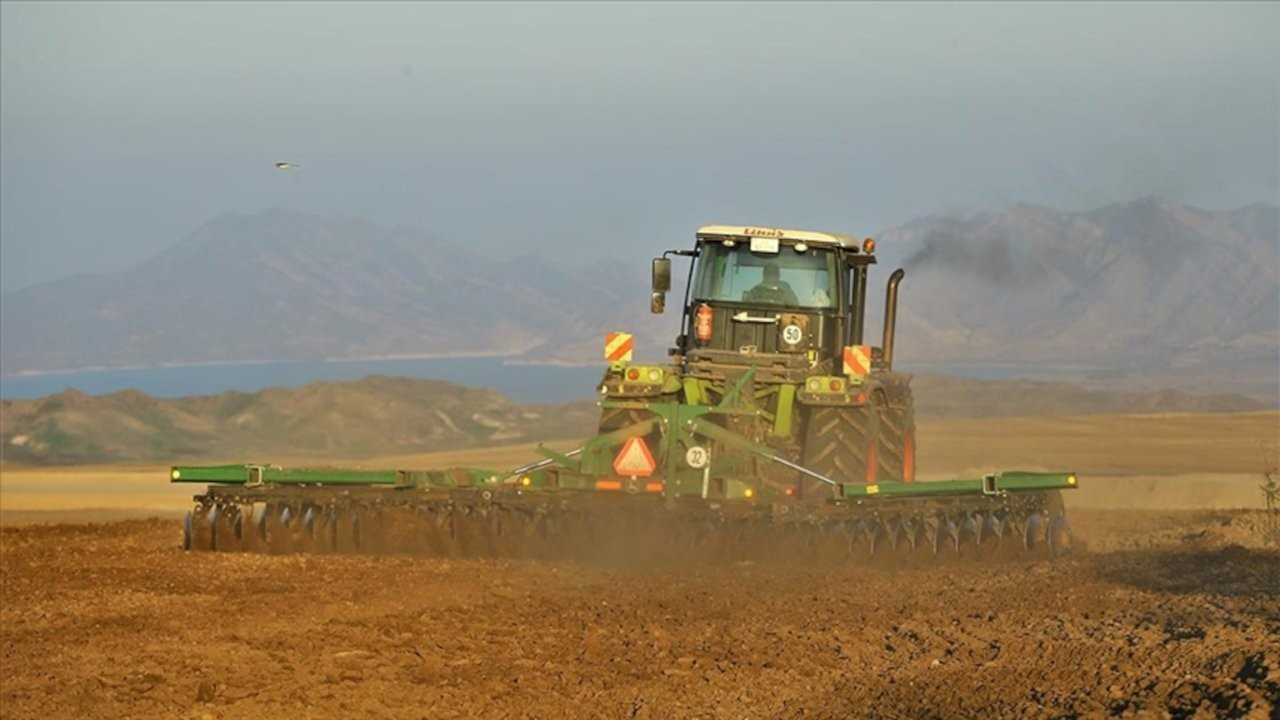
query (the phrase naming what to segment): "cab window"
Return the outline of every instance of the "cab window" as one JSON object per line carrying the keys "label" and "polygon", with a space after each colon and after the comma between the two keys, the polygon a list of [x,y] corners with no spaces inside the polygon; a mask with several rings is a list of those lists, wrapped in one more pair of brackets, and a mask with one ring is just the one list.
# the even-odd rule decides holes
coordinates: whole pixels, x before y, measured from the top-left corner
{"label": "cab window", "polygon": [[703,244],[699,257],[694,296],[698,300],[827,309],[835,306],[836,293],[835,282],[836,259],[834,253],[810,248],[798,254],[792,246],[783,246],[779,253],[752,253],[745,243],[730,248],[717,241]]}

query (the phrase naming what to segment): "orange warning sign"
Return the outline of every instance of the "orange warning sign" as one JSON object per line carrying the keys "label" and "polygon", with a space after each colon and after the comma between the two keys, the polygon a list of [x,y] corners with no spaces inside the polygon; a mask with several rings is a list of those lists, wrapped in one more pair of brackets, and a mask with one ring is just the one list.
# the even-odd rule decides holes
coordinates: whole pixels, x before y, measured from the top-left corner
{"label": "orange warning sign", "polygon": [[604,358],[610,362],[631,362],[634,343],[632,334],[621,332],[611,332],[606,334]]}
{"label": "orange warning sign", "polygon": [[843,372],[847,375],[859,377],[864,377],[869,374],[871,365],[871,350],[869,346],[859,345],[857,346],[846,346],[843,350]]}
{"label": "orange warning sign", "polygon": [[656,464],[647,446],[642,437],[637,436],[629,438],[620,450],[614,460],[613,467],[617,475],[627,477],[649,477],[656,468]]}

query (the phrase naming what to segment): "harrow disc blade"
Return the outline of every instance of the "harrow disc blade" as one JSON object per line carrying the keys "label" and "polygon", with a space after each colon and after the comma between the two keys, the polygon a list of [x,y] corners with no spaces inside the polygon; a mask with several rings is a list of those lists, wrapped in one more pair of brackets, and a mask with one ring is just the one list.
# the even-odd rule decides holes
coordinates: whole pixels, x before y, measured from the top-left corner
{"label": "harrow disc blade", "polygon": [[981,544],[981,529],[980,518],[974,514],[966,514],[960,524],[956,538],[956,547],[957,551],[965,541],[972,538],[975,545]]}
{"label": "harrow disc blade", "polygon": [[1046,539],[1051,555],[1055,557],[1067,554],[1071,549],[1072,538],[1067,520],[1064,515],[1056,515],[1049,521],[1046,533]]}
{"label": "harrow disc blade", "polygon": [[258,512],[256,523],[260,540],[265,542],[267,538],[267,527],[268,513],[267,506],[263,505]]}
{"label": "harrow disc blade", "polygon": [[1005,531],[1005,523],[1003,519],[994,514],[988,514],[985,518],[983,525],[984,529],[983,534],[993,536],[997,544],[1002,539]]}
{"label": "harrow disc blade", "polygon": [[330,508],[325,515],[325,523],[327,548],[329,552],[337,553],[339,550],[338,540],[339,536],[339,511],[334,508]]}
{"label": "harrow disc blade", "polygon": [[280,519],[283,526],[288,527],[293,519],[293,514],[291,510],[288,506],[285,506],[281,512]]}
{"label": "harrow disc blade", "polygon": [[931,529],[931,543],[932,551],[935,556],[941,554],[942,550],[947,534],[946,522],[942,520],[937,520],[933,525]]}
{"label": "harrow disc blade", "polygon": [[192,548],[193,537],[194,533],[193,528],[193,513],[189,511],[184,515],[183,528],[183,541],[182,546],[184,551],[190,551]]}
{"label": "harrow disc blade", "polygon": [[873,522],[868,524],[867,532],[869,545],[869,555],[874,556],[878,548],[880,539],[884,537],[884,530],[878,522]]}
{"label": "harrow disc blade", "polygon": [[895,516],[886,523],[886,535],[891,551],[897,551],[900,541],[906,537],[901,519]]}
{"label": "harrow disc blade", "polygon": [[947,518],[945,523],[946,535],[951,542],[952,549],[957,552],[959,551],[962,537],[960,525],[956,523],[953,519]]}
{"label": "harrow disc blade", "polygon": [[308,506],[303,517],[303,523],[308,539],[315,539],[315,512],[313,506]]}
{"label": "harrow disc blade", "polygon": [[1041,537],[1041,529],[1043,524],[1039,513],[1032,513],[1027,519],[1024,526],[1023,539],[1023,545],[1025,550],[1031,551],[1036,547]]}
{"label": "harrow disc blade", "polygon": [[903,533],[909,544],[909,549],[913,551],[917,549],[923,529],[922,524],[917,520],[913,518],[908,518],[902,522]]}

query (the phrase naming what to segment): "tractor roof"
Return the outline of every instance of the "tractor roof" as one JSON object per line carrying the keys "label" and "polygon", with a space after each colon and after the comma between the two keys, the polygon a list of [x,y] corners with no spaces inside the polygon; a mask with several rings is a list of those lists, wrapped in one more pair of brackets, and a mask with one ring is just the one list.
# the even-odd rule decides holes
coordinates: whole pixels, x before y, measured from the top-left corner
{"label": "tractor roof", "polygon": [[727,237],[740,238],[763,237],[804,242],[814,244],[827,244],[855,250],[860,249],[860,241],[852,235],[817,231],[737,225],[709,225],[698,228],[697,238],[712,237],[720,238]]}

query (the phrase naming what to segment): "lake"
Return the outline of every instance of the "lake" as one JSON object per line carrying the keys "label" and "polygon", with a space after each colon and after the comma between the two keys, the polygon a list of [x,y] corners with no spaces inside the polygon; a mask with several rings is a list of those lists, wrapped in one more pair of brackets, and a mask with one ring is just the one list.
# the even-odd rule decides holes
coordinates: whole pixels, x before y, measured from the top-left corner
{"label": "lake", "polygon": [[118,370],[103,370],[37,375],[0,377],[0,398],[11,399],[41,397],[74,388],[91,395],[107,394],[130,388],[160,397],[215,394],[231,390],[253,392],[269,387],[296,387],[319,381],[353,381],[373,374],[441,380],[464,386],[495,388],[518,403],[547,403],[594,398],[596,386],[604,370],[604,365],[577,367],[538,365],[506,365],[503,357],[472,357],[324,362],[221,364]]}

